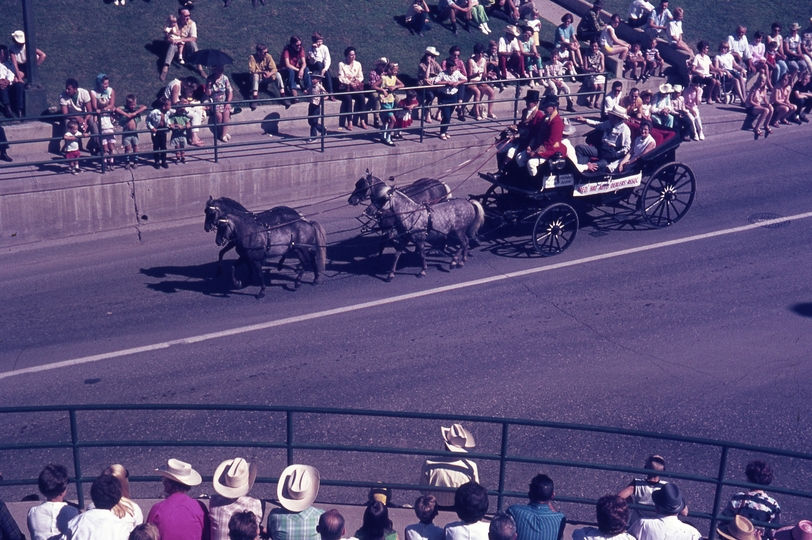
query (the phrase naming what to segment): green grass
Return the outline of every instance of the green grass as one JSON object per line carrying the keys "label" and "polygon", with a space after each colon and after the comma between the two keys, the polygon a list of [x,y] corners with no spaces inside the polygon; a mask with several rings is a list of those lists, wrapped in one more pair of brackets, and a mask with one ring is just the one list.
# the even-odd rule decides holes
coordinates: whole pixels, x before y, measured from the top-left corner
{"label": "green grass", "polygon": [[[413,84],[419,60],[426,46],[433,45],[443,53],[454,44],[460,45],[466,58],[477,41],[485,42],[488,38],[477,31],[470,35],[462,30],[458,39],[450,31],[435,24],[425,37],[413,36],[393,19],[405,12],[406,0],[266,0],[267,6],[251,7],[251,0],[234,0],[228,8],[223,8],[221,0],[198,0],[192,14],[198,25],[200,47],[224,50],[236,60],[227,74],[247,73],[247,59],[257,41],[265,42],[276,59],[291,34],[299,34],[308,45],[311,32],[318,30],[323,34],[337,65],[345,46],[352,45],[358,49],[358,58],[368,72],[374,59],[384,56],[400,63],[402,78],[406,84]],[[97,73],[108,73],[120,104],[127,93],[134,92],[142,103],[150,103],[163,87],[158,78],[158,49],[162,50],[162,28],[167,15],[177,11],[177,0],[128,0],[126,7],[114,6],[111,0],[29,0],[33,5],[37,45],[49,55],[40,69],[40,81],[46,88],[50,105],[55,105],[66,78],[73,77],[89,90]],[[672,6],[681,5],[686,9],[685,34],[692,43],[704,38],[715,42],[727,36],[738,23],[743,22],[753,31],[759,28],[767,31],[773,19],[782,22],[786,30],[789,22],[797,21],[806,28],[809,11],[808,0],[719,0],[712,2],[701,0],[672,1]],[[10,32],[22,28],[21,0],[0,0],[0,42],[11,43]],[[614,9],[625,16],[628,0],[606,0],[607,10]],[[498,38],[506,22],[492,18],[493,38]],[[541,38],[550,42],[555,24],[544,23]],[[193,74],[189,69],[172,66],[169,77]]]}

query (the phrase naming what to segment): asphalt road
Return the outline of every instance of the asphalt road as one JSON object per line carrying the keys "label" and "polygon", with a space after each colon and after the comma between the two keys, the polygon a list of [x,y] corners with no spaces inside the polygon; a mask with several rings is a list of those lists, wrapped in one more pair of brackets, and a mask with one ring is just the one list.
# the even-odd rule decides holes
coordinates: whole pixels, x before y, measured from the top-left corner
{"label": "asphalt road", "polygon": [[[501,237],[481,246],[463,270],[448,271],[447,261],[433,256],[427,278],[417,279],[414,259],[405,258],[393,283],[385,283],[371,256],[377,245],[357,238],[357,209],[338,199],[306,208],[326,227],[331,242],[327,278],[318,288],[306,284],[294,292],[290,268],[276,276],[262,301],[254,298],[257,287],[235,291],[213,273],[218,249],[199,221],[161,229],[144,227],[140,242],[134,231],[11,251],[0,255],[0,297],[4,302],[0,336],[1,406],[76,403],[229,403],[321,406],[492,415],[595,424],[708,437],[804,451],[812,434],[810,349],[811,345],[810,216],[768,227],[734,230],[768,216],[797,216],[811,211],[808,128],[783,127],[766,140],[755,141],[744,131],[681,146],[677,158],[696,171],[698,196],[686,219],[667,229],[651,230],[617,216],[591,212],[569,251],[550,260],[535,257],[524,243]],[[529,453],[542,456],[549,447],[586,460],[601,452],[624,465],[637,466],[652,449],[571,436],[523,442]],[[715,475],[715,461],[701,452],[673,447],[673,464]],[[23,420],[1,429],[8,440],[43,437],[50,427],[48,421]],[[368,445],[379,437],[413,444],[396,426],[351,426]],[[240,432],[226,420],[194,418],[177,431]],[[801,488],[808,474],[787,461],[777,485]],[[126,430],[163,429],[147,421],[117,418],[109,424]],[[151,350],[84,363],[90,356],[150,345]],[[0,457],[1,470],[38,468],[8,455]],[[471,178],[460,186],[456,194],[482,193],[487,185]],[[218,337],[209,334],[273,321],[285,323]],[[10,373],[75,359],[83,363],[32,373]],[[143,461],[142,475],[164,454],[156,451],[132,459]],[[482,446],[498,451],[498,433],[482,433]],[[158,348],[159,343],[205,335],[204,340]],[[471,171],[466,168],[449,179],[457,187]],[[569,493],[595,495],[573,480]],[[384,299],[426,291],[432,293],[383,303]],[[438,434],[437,426],[423,426],[416,432]],[[519,490],[527,477],[517,473],[513,483]],[[624,483],[604,478],[607,490]],[[479,285],[470,281],[503,276]],[[540,269],[522,276],[505,274]]]}

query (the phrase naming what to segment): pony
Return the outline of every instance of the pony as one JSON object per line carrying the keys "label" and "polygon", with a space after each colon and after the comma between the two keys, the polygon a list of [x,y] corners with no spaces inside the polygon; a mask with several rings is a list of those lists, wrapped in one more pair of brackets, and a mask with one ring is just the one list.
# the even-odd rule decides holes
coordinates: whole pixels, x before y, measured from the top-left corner
{"label": "pony", "polygon": [[260,289],[257,299],[264,297],[265,285],[262,273],[262,266],[266,259],[286,255],[290,252],[295,253],[302,264],[296,277],[295,288],[299,288],[306,264],[310,266],[314,274],[313,285],[318,285],[326,263],[326,234],[320,223],[300,220],[271,227],[266,227],[251,216],[240,213],[234,213],[218,219],[216,223],[217,234],[215,241],[219,247],[233,242],[240,258],[232,268],[231,280],[234,286],[240,289],[243,285],[236,277],[236,267],[240,264],[247,264],[250,273],[245,285],[250,284],[255,273],[260,277]]}
{"label": "pony", "polygon": [[413,243],[422,260],[422,268],[417,277],[425,277],[427,266],[424,246],[431,236],[444,240],[455,239],[461,246],[452,256],[450,268],[462,268],[467,259],[469,247],[469,237],[474,238],[485,219],[484,210],[478,202],[459,199],[453,199],[433,204],[419,204],[407,196],[399,189],[387,187],[380,193],[384,200],[382,209],[390,212],[396,223],[397,233],[404,241],[397,244],[394,261],[386,280],[388,283],[393,280],[399,258],[407,243]]}
{"label": "pony", "polygon": [[[301,220],[307,221],[303,215],[293,208],[281,206],[257,213],[252,213],[235,200],[225,197],[214,199],[210,196],[206,204],[205,212],[204,231],[210,232],[216,229],[217,220],[224,218],[231,214],[237,214],[250,215],[262,225],[268,228]],[[225,245],[218,254],[217,276],[222,275],[222,263],[224,255],[236,246],[232,241]],[[280,258],[278,265],[278,270],[282,269],[287,253]]]}

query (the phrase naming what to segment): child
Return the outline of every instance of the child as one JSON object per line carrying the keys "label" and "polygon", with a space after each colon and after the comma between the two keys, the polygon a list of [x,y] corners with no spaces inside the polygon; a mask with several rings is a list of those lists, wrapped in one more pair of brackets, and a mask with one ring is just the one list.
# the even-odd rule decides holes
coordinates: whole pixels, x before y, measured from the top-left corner
{"label": "child", "polygon": [[654,76],[659,68],[659,76],[662,77],[663,65],[663,61],[657,48],[657,38],[652,38],[650,42],[649,47],[645,52],[645,72],[642,77],[642,81],[646,81],[650,77]]}
{"label": "child", "polygon": [[699,108],[702,98],[702,78],[694,74],[689,85],[683,93],[685,107],[685,111],[693,124],[695,133],[694,140],[704,140],[705,138],[702,125]]}
{"label": "child", "polygon": [[146,118],[146,126],[150,131],[152,141],[154,165],[156,169],[161,168],[168,168],[166,161],[166,137],[168,130],[168,119],[171,109],[171,103],[169,98],[161,97],[159,100],[159,106],[151,111]]}
{"label": "child", "polygon": [[652,117],[651,113],[652,107],[652,98],[653,96],[651,92],[647,90],[640,93],[640,97],[641,101],[639,118],[647,120],[652,121]]}
{"label": "child", "polygon": [[170,143],[175,149],[176,160],[179,165],[181,163],[186,164],[185,152],[184,150],[187,145],[186,133],[191,127],[190,119],[185,108],[180,103],[170,116],[168,122],[168,126],[171,131],[171,136]]}
{"label": "child", "polygon": [[433,519],[439,514],[436,504],[436,498],[431,495],[418,497],[414,505],[414,512],[420,523],[407,526],[405,530],[405,540],[444,540],[445,534],[443,529],[433,524]]}
{"label": "child", "polygon": [[68,172],[75,175],[80,173],[78,158],[80,157],[79,142],[84,135],[79,129],[79,123],[74,119],[70,119],[67,124],[67,130],[63,137],[65,144],[64,149],[66,158],[70,160]]}
{"label": "child", "polygon": [[639,42],[633,42],[632,48],[625,61],[624,70],[631,72],[631,78],[638,82],[643,78],[646,66],[646,58],[641,49],[641,46]]}
{"label": "child", "polygon": [[67,533],[67,523],[79,514],[78,509],[67,504],[64,500],[68,485],[68,470],[62,465],[49,464],[41,472],[38,479],[38,486],[41,493],[46,497],[46,501],[29,509],[27,519],[31,540],[44,540]]}
{"label": "child", "polygon": [[[138,136],[136,132],[137,126],[141,119],[141,115],[146,109],[144,105],[138,106],[135,94],[127,94],[125,101],[125,105],[116,109],[122,118],[121,124],[123,128],[122,139],[122,144],[125,154],[134,153],[138,153]],[[138,160],[137,156],[132,156],[127,155],[125,159],[125,169],[137,168],[138,164]]]}
{"label": "child", "polygon": [[412,112],[419,104],[416,91],[412,90],[408,90],[404,99],[400,100],[397,104],[397,110],[395,114],[395,133],[393,134],[393,138],[402,139],[403,137],[400,130],[408,129],[412,124]]}
{"label": "child", "polygon": [[312,143],[316,141],[315,137],[320,134],[325,135],[326,131],[323,125],[321,125],[321,116],[320,111],[322,102],[324,98],[323,95],[326,91],[322,83],[324,77],[316,73],[311,74],[312,84],[310,92],[313,97],[310,100],[308,106],[308,123],[310,126],[310,137],[307,142]]}
{"label": "child", "polygon": [[777,76],[780,71],[777,66],[778,54],[778,41],[770,41],[767,46],[767,51],[765,56],[769,76],[773,86],[778,83]]}
{"label": "child", "polygon": [[[177,44],[181,38],[181,33],[178,24],[177,19],[175,15],[170,14],[167,19],[165,28],[164,29],[167,41],[172,44]],[[178,47],[178,59],[180,64],[185,64],[183,57],[183,47]]]}
{"label": "child", "polygon": [[635,509],[631,511],[630,528],[642,518],[652,518],[657,516],[652,496],[654,491],[663,487],[667,482],[660,480],[659,473],[665,470],[665,461],[663,457],[658,455],[651,455],[646,461],[644,468],[653,471],[644,479],[635,478],[628,486],[618,493],[618,496],[629,501],[634,504],[647,505],[651,507],[651,510],[639,510]]}
{"label": "child", "polygon": [[112,117],[112,112],[108,110],[103,110],[99,116],[99,126],[101,135],[100,142],[104,152],[108,157],[103,158],[108,169],[112,170],[114,167],[115,140],[114,132],[115,133]]}
{"label": "child", "polygon": [[382,142],[389,146],[394,146],[391,137],[392,131],[395,125],[395,117],[393,111],[395,107],[395,91],[405,85],[397,77],[399,69],[397,63],[386,63],[386,67],[381,79],[373,88],[380,93],[380,107],[382,111],[380,114],[382,134]]}
{"label": "child", "polygon": [[[551,62],[545,68],[545,74],[548,78],[545,82],[547,89],[544,94],[551,94],[557,96],[565,93],[567,105],[566,111],[570,112],[575,112],[572,98],[569,95],[571,92],[570,88],[565,82],[563,77],[569,74],[567,64],[564,63],[560,55],[554,53],[551,58]],[[572,65],[571,61],[568,61],[570,66]]]}

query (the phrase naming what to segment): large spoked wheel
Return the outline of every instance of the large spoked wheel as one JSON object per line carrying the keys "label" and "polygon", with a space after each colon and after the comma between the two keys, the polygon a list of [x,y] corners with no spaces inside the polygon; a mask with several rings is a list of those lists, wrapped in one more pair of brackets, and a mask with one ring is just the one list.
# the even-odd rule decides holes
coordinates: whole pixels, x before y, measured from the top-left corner
{"label": "large spoked wheel", "polygon": [[538,253],[544,257],[556,255],[567,249],[574,240],[578,231],[579,223],[577,214],[573,207],[564,203],[555,203],[544,210],[537,218],[533,231],[533,244]]}
{"label": "large spoked wheel", "polygon": [[641,212],[646,222],[655,227],[661,228],[669,226],[677,222],[687,213],[693,202],[696,190],[695,177],[691,169],[680,163],[670,163],[656,170],[645,184],[640,201]]}

